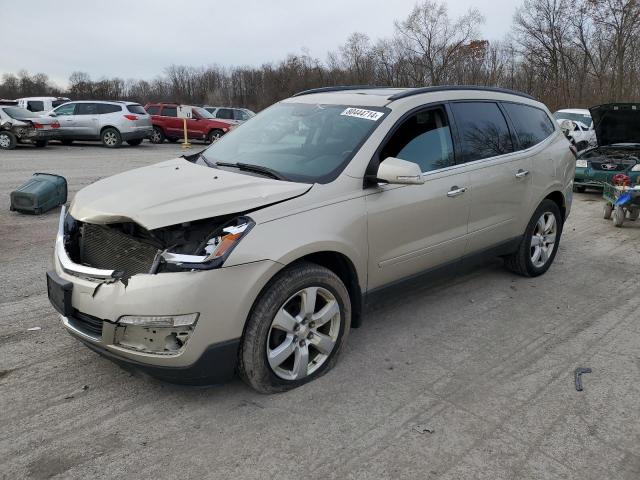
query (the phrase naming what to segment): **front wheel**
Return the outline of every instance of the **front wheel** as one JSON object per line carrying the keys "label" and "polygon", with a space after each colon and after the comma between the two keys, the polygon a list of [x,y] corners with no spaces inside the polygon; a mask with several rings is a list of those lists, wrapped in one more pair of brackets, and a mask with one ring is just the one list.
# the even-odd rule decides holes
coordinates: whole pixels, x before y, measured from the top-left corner
{"label": "front wheel", "polygon": [[225,134],[222,130],[216,129],[217,130],[212,130],[208,135],[207,139],[208,143],[213,143],[219,139]]}
{"label": "front wheel", "polygon": [[157,127],[153,127],[153,132],[150,138],[151,143],[158,144],[164,143],[165,137],[163,130]]}
{"label": "front wheel", "polygon": [[17,141],[16,136],[12,133],[8,131],[0,131],[0,149],[10,150],[15,148]]}
{"label": "front wheel", "polygon": [[244,381],[262,394],[289,390],[315,379],[327,372],[334,364],[348,334],[351,320],[351,306],[348,292],[340,278],[328,269],[309,262],[300,262],[289,267],[277,274],[256,302],[247,321],[239,355],[239,372]]}
{"label": "front wheel", "polygon": [[120,146],[122,142],[122,139],[119,131],[114,128],[106,128],[101,135],[101,140],[104,146],[110,148],[114,148]]}
{"label": "front wheel", "polygon": [[517,251],[512,254],[505,259],[505,266],[515,273],[529,277],[534,277],[544,274],[550,267],[555,257],[558,248],[563,225],[561,213],[556,203],[548,199],[544,199],[534,213],[526,229]]}

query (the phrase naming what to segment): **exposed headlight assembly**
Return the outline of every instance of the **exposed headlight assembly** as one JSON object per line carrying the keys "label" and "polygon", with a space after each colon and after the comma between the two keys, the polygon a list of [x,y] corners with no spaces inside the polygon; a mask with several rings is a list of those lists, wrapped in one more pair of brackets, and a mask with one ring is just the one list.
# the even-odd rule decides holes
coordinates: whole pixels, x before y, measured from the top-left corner
{"label": "exposed headlight assembly", "polygon": [[632,169],[630,170],[636,172],[640,171],[640,163],[639,163],[635,165],[634,165]]}
{"label": "exposed headlight assembly", "polygon": [[237,218],[218,229],[202,246],[199,252],[194,255],[178,254],[165,251],[161,255],[165,262],[179,266],[186,269],[192,269],[205,270],[219,268],[228,257],[240,241],[251,229],[256,224],[248,217],[237,217]]}
{"label": "exposed headlight assembly", "polygon": [[588,165],[587,160],[582,159],[578,159],[577,161],[576,159],[576,167],[581,168],[587,168]]}

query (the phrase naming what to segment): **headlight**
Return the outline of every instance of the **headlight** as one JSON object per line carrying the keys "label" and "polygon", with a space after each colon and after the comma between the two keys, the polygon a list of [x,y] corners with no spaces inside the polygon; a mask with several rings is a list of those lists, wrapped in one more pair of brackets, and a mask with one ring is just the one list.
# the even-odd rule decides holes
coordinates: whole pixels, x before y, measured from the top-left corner
{"label": "headlight", "polygon": [[588,165],[587,160],[582,159],[578,159],[577,161],[576,159],[576,167],[581,168],[587,168]]}
{"label": "headlight", "polygon": [[191,313],[193,314],[180,315],[158,316],[122,316],[118,321],[119,324],[139,326],[160,327],[171,327],[190,326],[194,325],[198,318],[199,314],[197,313]]}
{"label": "headlight", "polygon": [[186,269],[195,269],[206,270],[220,267],[228,257],[240,241],[251,229],[256,224],[248,217],[237,217],[237,218],[218,229],[204,244],[201,251],[193,255],[178,254],[166,251],[161,254],[165,262],[177,265]]}
{"label": "headlight", "polygon": [[640,171],[640,163],[637,164],[630,170],[636,172]]}

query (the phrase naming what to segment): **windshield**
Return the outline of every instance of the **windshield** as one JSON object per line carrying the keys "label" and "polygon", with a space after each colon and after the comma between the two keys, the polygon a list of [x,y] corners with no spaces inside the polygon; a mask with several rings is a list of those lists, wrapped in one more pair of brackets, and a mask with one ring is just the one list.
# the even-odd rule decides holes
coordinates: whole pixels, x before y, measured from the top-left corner
{"label": "windshield", "polygon": [[41,115],[27,110],[22,108],[16,107],[7,107],[3,109],[6,114],[12,118],[16,119],[33,118],[40,118]]}
{"label": "windshield", "polygon": [[200,118],[208,118],[213,119],[215,118],[210,112],[203,108],[199,107],[193,107],[192,110],[196,112]]}
{"label": "windshield", "polygon": [[376,107],[363,107],[353,108],[346,105],[329,105],[286,103],[281,103],[273,106],[259,114],[250,121],[230,132],[204,151],[203,155],[208,162],[241,163],[264,167],[280,174],[290,180],[308,183],[325,183],[334,180],[351,158],[380,122],[388,109]]}
{"label": "windshield", "polygon": [[580,122],[587,126],[587,127],[591,127],[592,123],[592,119],[590,115],[585,114],[562,112],[564,111],[558,111],[553,114],[556,120],[571,120],[576,122]]}

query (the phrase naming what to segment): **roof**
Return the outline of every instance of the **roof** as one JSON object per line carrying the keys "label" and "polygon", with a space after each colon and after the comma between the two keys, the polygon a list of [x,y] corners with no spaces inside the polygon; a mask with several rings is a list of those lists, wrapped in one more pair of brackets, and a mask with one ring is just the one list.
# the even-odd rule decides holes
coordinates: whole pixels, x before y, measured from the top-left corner
{"label": "roof", "polygon": [[75,101],[70,101],[66,103],[89,103],[108,104],[112,104],[133,105],[137,105],[140,103],[128,101],[123,101],[117,100],[119,101],[103,100],[73,100]]}
{"label": "roof", "polygon": [[567,113],[584,115],[591,116],[589,110],[587,109],[560,109],[553,113]]}

